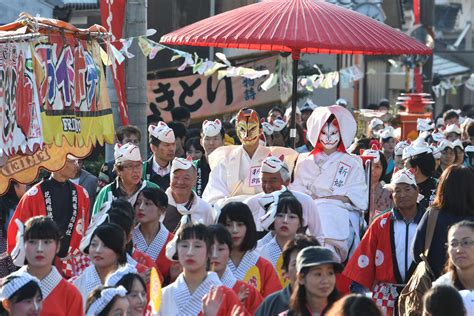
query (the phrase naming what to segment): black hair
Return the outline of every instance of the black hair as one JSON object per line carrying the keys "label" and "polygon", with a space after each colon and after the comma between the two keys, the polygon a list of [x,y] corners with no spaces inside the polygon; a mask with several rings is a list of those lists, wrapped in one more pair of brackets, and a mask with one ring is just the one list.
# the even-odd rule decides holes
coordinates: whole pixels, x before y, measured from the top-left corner
{"label": "black hair", "polygon": [[125,211],[125,213],[129,214],[129,216],[133,219],[135,216],[135,210],[131,203],[126,200],[122,198],[120,198],[112,200],[111,207],[112,208],[119,208]]}
{"label": "black hair", "polygon": [[[185,143],[185,150],[186,152],[190,150],[191,146],[195,148],[195,150],[199,150],[200,151],[204,154],[205,151],[200,142],[200,138],[198,137],[194,137],[187,139],[187,141]],[[222,132],[222,127],[221,130]]]}
{"label": "black hair", "polygon": [[50,239],[55,240],[58,244],[61,238],[61,234],[59,229],[57,225],[52,218],[45,216],[34,216],[27,220],[25,224],[24,238],[25,242],[32,239]]}
{"label": "black hair", "polygon": [[[182,229],[178,229],[176,245],[178,246],[180,242],[185,240],[194,239],[201,240],[205,242],[207,247],[207,253],[211,252],[210,251],[210,243],[209,232],[206,225],[202,224],[186,224]],[[178,260],[178,250],[173,257],[174,260]]]}
{"label": "black hair", "polygon": [[[285,191],[279,196],[278,205],[277,207],[276,214],[281,213],[286,213],[290,212],[297,215],[299,217],[300,227],[303,227],[303,213],[302,206],[301,204],[293,194],[289,191]],[[272,223],[269,228],[269,230],[274,230],[274,224]]]}
{"label": "black hair", "polygon": [[[113,288],[115,288],[116,287],[108,286],[99,286],[93,289],[93,290],[88,296],[86,304],[86,308],[85,310],[87,315],[88,315],[88,311],[92,304],[96,301],[102,296],[101,294],[102,290]],[[120,296],[116,295],[104,308],[99,314],[94,316],[107,316],[115,302]]]}
{"label": "black hair", "polygon": [[122,209],[118,208],[112,208],[107,212],[109,216],[109,222],[115,224],[121,228],[127,236],[131,233],[134,227],[134,222],[132,217]]}
{"label": "black hair", "polygon": [[174,107],[171,111],[172,120],[175,121],[179,121],[191,118],[191,113],[189,109],[187,107],[183,106],[177,106],[179,107]]}
{"label": "black hair", "polygon": [[446,315],[455,316],[465,316],[465,309],[464,305],[463,300],[457,289],[451,286],[447,285],[441,285],[432,288],[425,294],[423,298],[424,312],[428,313],[432,316],[442,316]]}
{"label": "black hair", "polygon": [[375,301],[370,298],[360,294],[351,294],[347,295],[336,302],[328,312],[328,314],[333,315],[356,316],[364,315],[365,316],[381,316],[383,315],[381,311],[375,302]]}
{"label": "black hair", "polygon": [[289,270],[290,259],[291,255],[294,251],[298,252],[307,247],[314,246],[320,246],[320,244],[315,237],[303,234],[296,234],[294,239],[286,243],[283,249],[282,254],[282,270],[287,271]]}
{"label": "black hair", "polygon": [[185,138],[186,134],[186,128],[184,124],[180,122],[173,121],[169,123],[168,122],[168,127],[172,129],[174,133],[176,138]]}
{"label": "black hair", "polygon": [[268,114],[272,114],[271,113],[276,111],[280,113],[282,118],[284,117],[284,112],[281,107],[277,106],[273,106],[275,107],[272,107],[268,113]]}
{"label": "black hair", "polygon": [[210,241],[211,245],[215,241],[216,241],[221,244],[226,244],[229,248],[231,251],[233,242],[232,239],[230,232],[226,229],[224,225],[220,224],[209,225],[208,228]]}
{"label": "black hair", "polygon": [[436,167],[436,163],[433,154],[424,152],[415,156],[408,158],[408,162],[412,168],[418,167],[420,169],[421,173],[427,177],[431,177],[432,176],[434,172]]}
{"label": "black hair", "polygon": [[[38,283],[32,280],[25,284],[15,292],[11,296],[7,298],[10,302],[14,304],[22,301],[27,299],[31,299],[37,294],[39,294],[42,300],[42,294],[41,289]],[[5,277],[2,281],[1,287],[5,286],[10,282],[20,276],[14,275],[10,275]]]}
{"label": "black hair", "polygon": [[[461,281],[458,275],[458,270],[451,258],[448,247],[447,252],[447,258],[444,269],[445,272],[450,274],[450,279],[454,287],[458,290],[464,290],[466,289],[464,285]],[[450,232],[463,227],[467,228],[474,232],[474,221],[464,220],[456,223],[450,226],[448,230],[448,237]]]}
{"label": "black hair", "polygon": [[244,238],[240,247],[240,251],[247,251],[255,249],[257,242],[257,235],[256,226],[254,221],[253,216],[248,206],[241,202],[230,202],[223,207],[220,214],[217,222],[226,226],[227,220],[241,222],[246,226],[246,233]]}
{"label": "black hair", "polygon": [[122,143],[125,137],[130,135],[132,134],[136,135],[139,141],[141,140],[141,133],[140,129],[136,126],[132,125],[124,125],[126,126],[121,126],[117,128],[116,135],[117,139],[119,143]]}
{"label": "black hair", "polygon": [[157,207],[165,207],[165,209],[168,205],[168,197],[164,191],[158,188],[145,187],[140,193],[141,194],[147,199],[152,201]]}
{"label": "black hair", "polygon": [[121,285],[127,290],[127,293],[130,293],[133,287],[134,280],[138,280],[144,288],[146,290],[147,289],[145,281],[143,279],[139,274],[135,273],[129,273],[125,275],[117,282],[116,287],[117,285],[117,287]]}
{"label": "black hair", "polygon": [[386,174],[386,171],[388,166],[387,161],[384,154],[380,151],[379,152],[379,160],[382,166],[382,172],[378,180],[379,182],[383,179]]}
{"label": "black hair", "polygon": [[447,121],[454,118],[459,119],[459,114],[453,109],[451,109],[447,111],[443,114],[443,119],[445,123],[446,125],[447,123]]}
{"label": "black hair", "polygon": [[[113,250],[117,255],[119,264],[125,264],[127,261],[126,257],[125,244],[126,243],[125,234],[124,230],[116,224],[110,223],[105,223],[96,228],[91,237],[91,241],[96,236],[103,242],[105,246]],[[88,245],[84,252],[88,254],[89,252],[89,247]]]}

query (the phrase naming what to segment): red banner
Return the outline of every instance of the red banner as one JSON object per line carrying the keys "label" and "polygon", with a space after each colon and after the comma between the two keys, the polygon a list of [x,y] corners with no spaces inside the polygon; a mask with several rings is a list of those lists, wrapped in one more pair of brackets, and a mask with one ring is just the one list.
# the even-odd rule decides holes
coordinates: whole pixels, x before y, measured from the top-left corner
{"label": "red banner", "polygon": [[[125,18],[126,0],[100,0],[100,8],[102,23],[112,35],[112,43],[119,51],[122,47],[122,43],[118,40],[122,38],[124,17]],[[115,61],[111,69],[113,74],[114,84],[116,91],[119,104],[119,109],[122,125],[128,125],[128,110],[126,104],[125,84],[124,75],[125,63],[119,64]]]}

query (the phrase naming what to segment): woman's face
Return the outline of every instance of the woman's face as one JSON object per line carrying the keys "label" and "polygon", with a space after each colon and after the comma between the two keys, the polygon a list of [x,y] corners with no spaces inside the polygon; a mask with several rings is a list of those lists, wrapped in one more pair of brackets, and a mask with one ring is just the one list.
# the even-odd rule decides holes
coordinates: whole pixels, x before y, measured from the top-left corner
{"label": "woman's face", "polygon": [[93,264],[98,268],[108,268],[114,266],[118,264],[118,255],[110,248],[106,246],[100,238],[96,235],[91,241],[89,248],[89,256]]}
{"label": "woman's face", "polygon": [[292,238],[296,235],[297,231],[300,227],[300,219],[297,214],[293,213],[288,209],[287,212],[281,212],[276,214],[275,217],[274,226],[275,234],[280,237],[287,238]]}
{"label": "woman's face", "polygon": [[456,159],[455,163],[461,165],[464,163],[464,150],[457,146],[456,146],[454,150],[455,150],[455,159]]}
{"label": "woman's face", "polygon": [[116,169],[117,173],[124,185],[136,185],[140,183],[141,182],[142,164],[141,162],[133,161],[125,161],[122,165],[122,166],[121,170]]}
{"label": "woman's face", "polygon": [[387,153],[389,154],[393,153],[395,148],[396,142],[396,140],[392,137],[391,137],[387,140],[382,142],[382,145],[383,151],[386,155]]}
{"label": "woman's face", "polygon": [[35,316],[39,315],[42,308],[42,300],[39,292],[37,292],[33,298],[25,299],[21,301],[14,303],[10,304],[8,309],[9,315],[14,316]]}
{"label": "woman's face", "polygon": [[286,146],[285,141],[285,139],[282,133],[280,132],[274,132],[273,136],[272,145],[273,146],[279,146],[284,147]]}
{"label": "woman's face", "polygon": [[230,250],[227,244],[220,243],[216,240],[214,240],[214,242],[211,247],[211,258],[210,256],[211,271],[218,272],[216,273],[224,272],[227,266],[227,263],[229,259],[230,255]]}
{"label": "woman's face", "polygon": [[127,298],[128,297],[118,297],[113,304],[110,310],[107,314],[109,316],[126,316],[128,315],[129,307],[129,302]]}
{"label": "woman's face", "polygon": [[441,153],[440,163],[446,167],[454,163],[455,159],[455,157],[454,150],[450,148],[445,148]]}
{"label": "woman's face", "polygon": [[205,269],[208,257],[208,251],[207,246],[205,241],[203,240],[193,238],[180,241],[177,246],[178,256],[179,261],[183,268],[183,270],[192,271],[197,271],[203,268]]}
{"label": "woman's face", "polygon": [[449,258],[458,269],[463,270],[474,267],[474,230],[468,227],[462,226],[455,229],[449,230],[448,237],[448,250]]}
{"label": "woman's face", "polygon": [[203,154],[203,152],[202,151],[197,149],[192,145],[191,145],[186,152],[186,156],[191,156],[193,160],[200,160],[202,158]]}
{"label": "woman's face", "polygon": [[398,169],[396,170],[400,170],[404,168],[404,162],[402,158],[402,155],[396,155],[395,157],[394,155],[394,159],[395,167]]}
{"label": "woman's face", "polygon": [[372,169],[371,178],[372,184],[378,183],[382,175],[383,169],[382,164],[379,159],[379,161],[378,162],[374,162],[372,165]]}
{"label": "woman's face", "polygon": [[58,251],[58,244],[55,240],[51,239],[30,239],[25,242],[25,246],[26,260],[28,261],[28,265],[32,267],[39,268],[50,266],[52,265],[55,256]]}
{"label": "woman's face", "polygon": [[201,144],[205,151],[207,155],[208,155],[214,151],[215,149],[224,145],[224,141],[223,137],[219,134],[218,135],[210,137],[211,136],[205,136],[201,137]]}
{"label": "woman's face", "polygon": [[226,219],[225,227],[227,228],[227,229],[231,234],[233,242],[233,248],[236,249],[240,249],[241,246],[246,234],[247,228],[244,222],[236,221],[231,221],[230,219]]}
{"label": "woman's face", "polygon": [[143,196],[143,194],[140,194],[137,200],[136,205],[136,218],[139,223],[143,224],[152,223],[160,220],[160,216],[165,212],[165,208],[156,206],[153,201]]}
{"label": "woman's face", "polygon": [[127,298],[129,303],[130,316],[142,316],[146,305],[146,290],[138,279],[134,279],[131,291],[127,294]]}
{"label": "woman's face", "polygon": [[329,264],[319,266],[310,268],[307,274],[302,277],[299,275],[299,280],[300,284],[304,285],[306,290],[308,294],[314,297],[321,298],[327,298],[335,288],[336,277],[333,265]]}

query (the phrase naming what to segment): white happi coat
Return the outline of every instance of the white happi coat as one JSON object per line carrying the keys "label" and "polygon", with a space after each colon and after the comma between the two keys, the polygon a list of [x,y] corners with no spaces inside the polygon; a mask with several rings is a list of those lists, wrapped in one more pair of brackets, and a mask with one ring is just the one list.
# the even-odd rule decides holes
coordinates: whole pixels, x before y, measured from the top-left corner
{"label": "white happi coat", "polygon": [[165,316],[198,315],[202,309],[202,299],[210,290],[212,286],[218,287],[223,285],[218,276],[215,272],[208,272],[206,279],[202,282],[196,290],[191,294],[185,281],[182,272],[173,283],[162,289],[162,301],[158,315]]}
{"label": "white happi coat", "polygon": [[[191,207],[188,211],[190,216],[193,223],[201,223],[207,225],[214,224],[217,220],[219,214],[217,210],[208,203],[202,199],[194,192],[192,192],[194,195],[194,200]],[[166,192],[168,199],[168,204],[172,206],[177,208],[177,204],[174,199],[171,192],[171,187],[166,190]]]}
{"label": "white happi coat", "polygon": [[[302,205],[303,217],[303,225],[308,227],[308,233],[318,239],[322,238],[322,232],[321,221],[318,213],[316,208],[314,200],[307,194],[292,190],[290,191]],[[254,196],[248,198],[244,201],[249,207],[251,211],[256,225],[257,231],[265,230],[261,226],[260,218],[266,213],[264,209],[259,203],[259,199],[266,193],[262,192]]]}
{"label": "white happi coat", "polygon": [[[345,241],[351,238],[352,230],[356,235],[356,243],[358,239],[360,211],[367,209],[368,205],[368,199],[367,186],[365,180],[365,175],[362,162],[359,157],[337,151],[328,156],[322,152],[313,155],[309,154],[305,157],[300,157],[297,163],[295,171],[295,180],[289,187],[293,190],[299,191],[309,195],[315,200],[315,204],[321,221],[322,233],[326,241],[329,240],[334,240],[338,242]],[[338,195],[345,196],[350,199],[351,203],[344,203],[338,200],[324,198],[324,197]],[[347,255],[347,249],[342,251],[341,259],[344,260]]]}
{"label": "white happi coat", "polygon": [[211,204],[221,207],[227,203],[234,201],[242,201],[249,197],[262,192],[260,181],[260,170],[262,161],[269,156],[269,154],[278,156],[283,154],[291,172],[297,153],[293,149],[281,147],[266,147],[259,145],[251,159],[242,146],[234,145],[219,147],[209,155],[209,163],[211,170],[208,183],[203,193],[203,199]]}

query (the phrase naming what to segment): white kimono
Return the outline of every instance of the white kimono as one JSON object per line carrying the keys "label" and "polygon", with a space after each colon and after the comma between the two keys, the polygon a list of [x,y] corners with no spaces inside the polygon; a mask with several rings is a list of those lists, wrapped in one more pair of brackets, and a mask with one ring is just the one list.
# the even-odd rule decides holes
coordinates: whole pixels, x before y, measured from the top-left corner
{"label": "white kimono", "polygon": [[84,310],[85,310],[88,296],[95,288],[102,285],[100,277],[94,265],[91,265],[84,270],[77,278],[73,278],[69,280],[79,291],[82,297],[83,301]]}
{"label": "white kimono", "polygon": [[269,242],[262,247],[258,248],[257,247],[257,252],[259,252],[260,256],[266,259],[267,260],[275,267],[277,266],[277,263],[280,258],[282,254],[282,250],[274,236]]}
{"label": "white kimono", "polygon": [[199,314],[202,309],[202,299],[210,290],[213,285],[217,287],[223,285],[218,276],[215,272],[208,272],[206,279],[202,282],[196,290],[191,294],[185,281],[182,272],[173,283],[162,289],[162,300],[160,309],[158,315],[163,316],[194,316]]}
{"label": "white kimono", "polygon": [[[359,235],[360,212],[368,208],[368,193],[362,161],[359,157],[337,151],[329,156],[322,152],[315,155],[308,155],[303,159],[298,160],[295,171],[295,180],[289,187],[294,190],[309,194],[315,201],[316,208],[321,220],[322,233],[324,237],[324,245],[332,249],[342,262],[346,259],[349,251],[357,246]],[[338,195],[345,196],[350,199],[351,203],[344,203],[338,200],[323,198],[331,195]]]}
{"label": "white kimono", "polygon": [[166,245],[168,238],[169,232],[164,225],[160,225],[160,229],[151,243],[148,245],[146,241],[140,230],[139,225],[137,225],[133,231],[132,236],[133,244],[135,248],[148,255],[155,261],[156,261],[161,251]]}
{"label": "white kimono", "polygon": [[[217,210],[208,203],[202,199],[194,192],[192,192],[194,195],[194,200],[189,210],[188,211],[190,216],[193,223],[201,223],[207,225],[214,224],[217,220],[219,214]],[[177,208],[179,213],[179,210],[171,192],[171,187],[166,190],[168,198],[168,205]]]}
{"label": "white kimono", "polygon": [[256,248],[258,249],[269,243],[272,239],[273,237],[272,232],[268,232],[266,235],[257,241],[257,246]]}
{"label": "white kimono", "polygon": [[297,154],[293,149],[281,147],[266,147],[259,145],[251,159],[248,154],[243,148],[243,146],[232,145],[219,147],[209,157],[209,163],[211,170],[208,183],[203,193],[203,199],[211,204],[221,207],[230,202],[235,201],[241,202],[249,197],[262,192],[260,180],[260,172],[261,164],[266,157],[270,154],[279,156],[283,154],[291,172]]}
{"label": "white kimono", "polygon": [[[291,192],[302,205],[303,215],[303,225],[308,227],[308,233],[313,236],[317,238],[321,243],[322,240],[322,232],[321,221],[319,215],[315,206],[314,200],[309,195],[297,191],[291,190]],[[266,213],[264,209],[259,203],[259,199],[266,193],[262,192],[254,196],[248,198],[244,201],[249,207],[251,211],[256,225],[257,231],[262,231],[263,229],[261,226],[260,218]]]}

